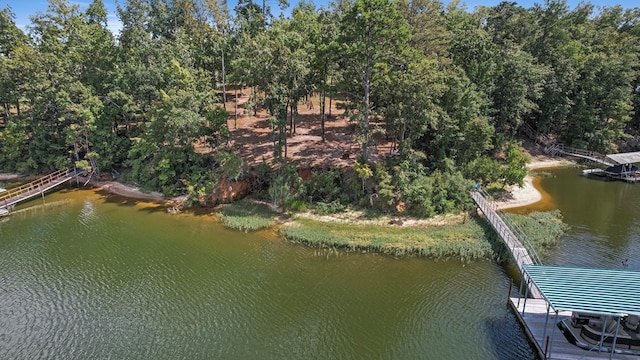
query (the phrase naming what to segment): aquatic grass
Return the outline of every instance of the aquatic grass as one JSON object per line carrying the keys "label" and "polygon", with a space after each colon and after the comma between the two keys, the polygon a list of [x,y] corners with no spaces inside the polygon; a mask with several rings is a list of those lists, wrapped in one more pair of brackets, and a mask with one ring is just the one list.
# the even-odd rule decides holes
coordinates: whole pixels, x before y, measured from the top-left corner
{"label": "aquatic grass", "polygon": [[[461,224],[430,226],[395,226],[379,224],[365,224],[317,221],[312,219],[301,218],[280,227],[279,234],[289,241],[321,248],[343,249],[349,251],[374,252],[398,256],[422,256],[432,258],[455,258],[467,262],[489,258],[499,261],[504,261],[510,257],[508,250],[498,238],[495,232],[485,219],[480,217],[474,217]],[[507,214],[509,218],[521,228],[535,248],[540,253],[554,245],[567,229],[558,210],[550,212],[535,212],[527,215]],[[221,219],[225,227],[235,230],[248,232],[273,227],[280,214],[263,204],[246,201],[241,201],[225,206],[221,211]]]}
{"label": "aquatic grass", "polygon": [[274,226],[276,223],[276,219],[280,214],[272,210],[267,205],[246,201],[241,201],[224,206],[221,211],[220,217],[224,226],[230,229],[245,232],[256,231]]}
{"label": "aquatic grass", "polygon": [[550,178],[556,176],[552,173],[547,171],[541,171],[533,170],[529,172],[529,175],[532,177],[541,177]]}
{"label": "aquatic grass", "polygon": [[569,226],[562,221],[562,213],[558,210],[543,212],[532,212],[526,215],[514,214],[507,213],[506,215],[513,224],[514,224],[524,233],[536,252],[540,255],[544,255],[551,247],[555,245],[568,230]]}
{"label": "aquatic grass", "polygon": [[475,219],[461,225],[431,226],[415,226],[399,227],[384,225],[365,225],[331,222],[320,222],[308,219],[299,219],[293,225],[283,226],[280,230],[280,234],[285,238],[290,241],[318,247],[337,247],[352,251],[369,251],[383,253],[398,256],[409,256],[413,255],[434,258],[456,258],[466,261],[471,261],[494,256],[492,246],[485,238],[485,230]]}

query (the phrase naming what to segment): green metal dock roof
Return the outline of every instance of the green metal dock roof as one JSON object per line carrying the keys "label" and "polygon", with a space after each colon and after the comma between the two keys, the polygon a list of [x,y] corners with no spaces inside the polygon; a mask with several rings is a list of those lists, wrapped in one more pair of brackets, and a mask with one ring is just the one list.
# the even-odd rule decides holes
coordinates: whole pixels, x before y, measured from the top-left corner
{"label": "green metal dock roof", "polygon": [[540,265],[524,265],[524,270],[531,280],[539,289],[546,301],[557,311],[576,311],[619,316],[625,314],[631,314],[640,315],[640,272],[634,271],[581,268]]}

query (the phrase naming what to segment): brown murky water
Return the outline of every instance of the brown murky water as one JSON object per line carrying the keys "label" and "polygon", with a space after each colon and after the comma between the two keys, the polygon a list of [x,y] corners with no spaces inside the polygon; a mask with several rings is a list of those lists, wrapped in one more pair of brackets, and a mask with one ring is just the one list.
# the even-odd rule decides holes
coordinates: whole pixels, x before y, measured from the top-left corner
{"label": "brown murky water", "polygon": [[157,205],[104,196],[90,191],[66,190],[47,196],[45,207],[38,198],[0,222],[0,359],[10,359],[378,359],[531,359],[534,355],[518,325],[505,305],[509,280],[503,268],[489,261],[465,263],[325,251],[285,243],[271,232],[248,234],[225,231],[210,215],[170,215]]}

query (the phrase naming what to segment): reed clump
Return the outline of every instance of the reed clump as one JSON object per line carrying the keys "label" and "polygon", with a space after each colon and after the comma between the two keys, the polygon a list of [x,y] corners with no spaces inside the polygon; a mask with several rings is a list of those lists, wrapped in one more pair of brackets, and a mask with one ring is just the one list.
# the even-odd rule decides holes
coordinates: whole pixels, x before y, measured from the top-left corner
{"label": "reed clump", "polygon": [[[387,224],[355,223],[332,221],[322,221],[301,217],[279,226],[279,232],[283,238],[289,241],[319,248],[363,252],[373,252],[399,256],[420,256],[432,258],[453,258],[468,262],[488,258],[503,262],[511,257],[508,250],[485,219],[480,217],[473,217],[460,224],[396,226]],[[537,252],[542,255],[546,250],[555,245],[568,228],[562,221],[562,217],[559,211],[535,212],[525,215],[509,214],[505,215],[523,231]],[[247,201],[241,201],[221,208],[220,219],[227,228],[243,232],[255,231],[275,226],[283,215],[264,204]]]}
{"label": "reed clump", "polygon": [[543,212],[532,212],[526,215],[514,214],[507,214],[512,223],[522,230],[535,250],[539,255],[544,256],[561,238],[570,227],[562,221],[562,213],[558,210]]}
{"label": "reed clump", "polygon": [[221,220],[225,227],[234,230],[248,232],[256,231],[268,228],[274,226],[277,218],[280,214],[272,210],[266,205],[258,203],[246,201],[240,201],[224,206],[221,211],[220,216]]}
{"label": "reed clump", "polygon": [[433,258],[456,258],[466,261],[470,261],[493,257],[493,250],[489,242],[485,238],[485,229],[475,220],[468,221],[464,224],[437,226],[406,226],[396,227],[385,225],[366,225],[332,222],[321,222],[308,219],[299,219],[294,223],[280,228],[281,235],[289,241],[319,247],[341,248],[350,251],[368,251],[388,254],[396,256],[423,256]]}

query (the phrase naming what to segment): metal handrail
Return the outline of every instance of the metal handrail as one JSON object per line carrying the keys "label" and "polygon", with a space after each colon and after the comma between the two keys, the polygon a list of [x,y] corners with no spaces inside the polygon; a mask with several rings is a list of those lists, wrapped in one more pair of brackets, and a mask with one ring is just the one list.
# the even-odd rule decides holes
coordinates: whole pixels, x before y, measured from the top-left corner
{"label": "metal handrail", "polygon": [[50,174],[37,179],[31,182],[12,189],[9,189],[0,196],[0,203],[2,202],[40,188],[45,185],[64,177],[68,177],[72,170],[68,168],[65,168],[54,172]]}
{"label": "metal handrail", "polygon": [[[518,242],[522,245],[527,252],[533,263],[538,264],[542,263],[536,251],[526,235],[521,228],[511,221],[503,212],[499,211],[495,202],[487,200],[493,198],[483,188],[475,189],[482,197],[485,202],[493,212],[501,221],[495,221],[493,217],[494,215],[490,213],[484,215],[490,218],[490,222],[496,227],[496,230],[502,238],[513,256],[516,257],[515,248],[517,243],[507,244],[509,242],[509,233],[515,237]],[[519,264],[520,256],[522,255],[519,251],[516,260]],[[507,227],[505,229],[502,224]]]}
{"label": "metal handrail", "polygon": [[556,143],[545,148],[545,152],[550,155],[554,156],[558,154],[562,154],[570,156],[575,156],[585,158],[592,161],[612,166],[614,163],[608,160],[606,156],[597,152],[589,150],[580,149],[568,147],[561,143]]}
{"label": "metal handrail", "polygon": [[499,210],[498,215],[511,230],[514,234],[517,237],[528,252],[535,264],[542,264],[541,260],[538,255],[536,250],[535,250],[528,237],[520,227],[515,223],[503,212]]}

